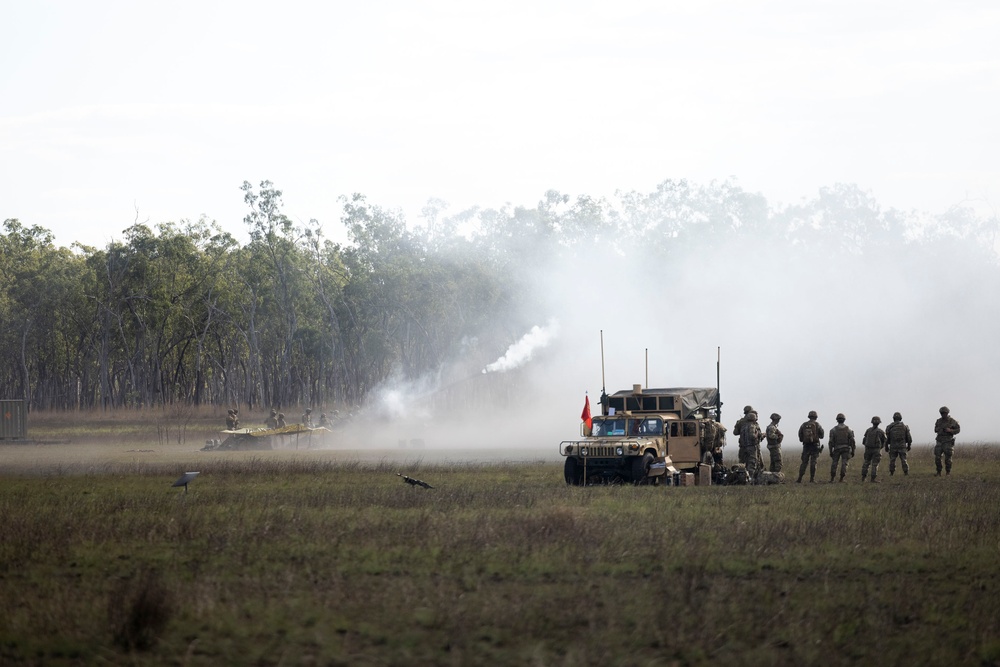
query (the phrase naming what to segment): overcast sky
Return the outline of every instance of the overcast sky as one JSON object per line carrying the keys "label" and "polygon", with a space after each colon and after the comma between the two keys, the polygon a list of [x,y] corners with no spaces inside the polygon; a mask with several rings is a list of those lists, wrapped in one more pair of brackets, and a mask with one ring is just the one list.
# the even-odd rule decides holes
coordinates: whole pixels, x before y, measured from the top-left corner
{"label": "overcast sky", "polygon": [[285,3],[210,1],[161,3],[0,0],[6,33],[0,47],[0,216],[52,229],[60,246],[76,241],[101,246],[135,221],[164,222],[207,216],[244,239],[241,182],[268,179],[285,192],[285,212],[297,220],[319,219],[331,233],[339,224],[338,196],[356,192],[415,221],[428,198],[441,198],[455,211],[474,205],[535,204],[549,188],[571,195],[611,196],[616,190],[651,190],[663,180],[685,178],[700,183],[734,177],[743,188],[764,194],[772,204],[795,202],[837,182],[858,183],[884,206],[938,212],[968,200],[990,213],[1000,199],[997,154],[1000,89],[1000,5],[994,2],[760,1],[477,2],[472,1]]}

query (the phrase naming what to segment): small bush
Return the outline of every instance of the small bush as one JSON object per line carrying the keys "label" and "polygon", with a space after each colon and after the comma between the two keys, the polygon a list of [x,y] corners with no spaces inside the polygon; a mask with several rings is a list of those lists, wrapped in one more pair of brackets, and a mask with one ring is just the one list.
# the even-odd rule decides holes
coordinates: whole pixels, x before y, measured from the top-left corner
{"label": "small bush", "polygon": [[137,575],[122,581],[113,589],[109,597],[108,612],[114,643],[123,649],[144,651],[153,647],[166,627],[172,613],[172,607],[168,592],[159,575],[150,568]]}

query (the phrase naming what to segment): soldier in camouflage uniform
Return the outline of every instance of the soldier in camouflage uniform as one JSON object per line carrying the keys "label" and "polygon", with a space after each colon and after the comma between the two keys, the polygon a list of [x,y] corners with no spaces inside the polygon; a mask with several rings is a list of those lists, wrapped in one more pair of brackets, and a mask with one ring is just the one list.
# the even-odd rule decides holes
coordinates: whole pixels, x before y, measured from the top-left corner
{"label": "soldier in camouflage uniform", "polygon": [[763,464],[759,446],[764,437],[757,422],[757,412],[750,411],[743,422],[739,440],[740,452],[740,458],[745,464],[750,480],[754,480],[758,472],[763,469]]}
{"label": "soldier in camouflage uniform", "polygon": [[799,439],[803,446],[802,460],[797,481],[800,484],[808,465],[810,473],[810,482],[814,482],[818,456],[823,449],[822,440],[825,434],[824,430],[817,420],[818,416],[815,411],[809,411],[808,420],[801,425],[798,434]]}
{"label": "soldier in camouflage uniform", "polygon": [[902,422],[900,413],[896,412],[893,416],[893,423],[886,427],[887,444],[886,449],[889,453],[889,472],[890,476],[894,475],[897,457],[900,459],[904,475],[908,475],[909,467],[907,461],[907,453],[912,445],[912,439],[909,427]]}
{"label": "soldier in camouflage uniform", "polygon": [[837,425],[831,428],[829,439],[829,448],[832,459],[830,483],[836,478],[838,463],[840,467],[840,474],[839,481],[844,483],[850,457],[854,456],[856,448],[855,434],[845,423],[846,417],[842,412],[836,415]]}
{"label": "soldier in camouflage uniform", "polygon": [[741,444],[741,440],[740,440],[745,423],[749,414],[752,413],[756,414],[751,405],[746,405],[743,410],[744,413],[742,417],[738,419],[734,426],[733,431],[738,440],[738,462],[745,465],[747,463],[744,457],[744,449]]}
{"label": "soldier in camouflage uniform", "polygon": [[723,466],[723,449],[725,445],[725,441],[727,430],[720,422],[716,422],[715,445],[712,450],[713,458],[716,466]]}
{"label": "soldier in camouflage uniform", "polygon": [[960,424],[950,416],[948,407],[941,407],[939,411],[941,416],[935,423],[936,443],[934,449],[934,453],[936,469],[936,475],[940,477],[942,470],[942,457],[943,455],[946,474],[950,475],[952,467],[952,459],[955,442],[954,436],[960,432]]}
{"label": "soldier in camouflage uniform", "polygon": [[863,437],[864,455],[864,460],[862,466],[862,483],[866,480],[870,467],[871,473],[871,483],[877,483],[877,473],[881,458],[881,454],[882,448],[886,445],[887,439],[885,432],[879,426],[881,422],[880,417],[874,416],[871,421],[872,425],[865,433]]}
{"label": "soldier in camouflage uniform", "polygon": [[771,418],[771,422],[766,428],[765,436],[767,441],[767,448],[769,452],[770,464],[769,471],[777,473],[782,471],[782,462],[780,446],[784,436],[778,428],[778,423],[782,417],[777,413],[772,413]]}

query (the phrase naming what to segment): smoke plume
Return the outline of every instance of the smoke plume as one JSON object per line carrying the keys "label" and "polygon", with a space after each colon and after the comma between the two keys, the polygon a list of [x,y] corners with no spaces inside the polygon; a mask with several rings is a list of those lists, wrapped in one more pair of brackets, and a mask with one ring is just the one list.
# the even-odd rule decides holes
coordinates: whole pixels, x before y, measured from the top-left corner
{"label": "smoke plume", "polygon": [[543,327],[535,326],[520,339],[509,347],[504,355],[484,368],[482,373],[504,372],[518,367],[529,361],[536,350],[546,347],[556,336],[558,332],[558,324],[556,320],[550,320],[548,324]]}

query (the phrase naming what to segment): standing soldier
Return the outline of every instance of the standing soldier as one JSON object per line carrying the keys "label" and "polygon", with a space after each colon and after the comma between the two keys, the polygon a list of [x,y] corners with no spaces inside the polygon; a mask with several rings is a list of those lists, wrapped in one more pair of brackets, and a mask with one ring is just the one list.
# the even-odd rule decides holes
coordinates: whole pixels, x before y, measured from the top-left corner
{"label": "standing soldier", "polygon": [[960,432],[960,424],[950,416],[948,407],[941,407],[939,411],[941,416],[935,423],[936,443],[934,449],[934,453],[936,469],[936,476],[940,476],[942,469],[942,456],[943,454],[946,474],[950,475],[952,467],[952,459],[955,442],[954,436]]}
{"label": "standing soldier", "polygon": [[308,428],[313,428],[312,422],[311,413],[312,412],[311,408],[307,408],[303,414],[300,419],[300,423]]}
{"label": "standing soldier", "polygon": [[277,411],[274,409],[272,409],[267,419],[265,419],[265,425],[268,429],[272,429],[277,428]]}
{"label": "standing soldier", "polygon": [[784,436],[778,428],[778,423],[782,417],[777,413],[772,413],[771,417],[771,422],[766,428],[767,448],[769,452],[770,462],[769,472],[781,472],[782,466],[782,462],[780,446]]}
{"label": "standing soldier", "polygon": [[751,405],[744,406],[744,416],[738,419],[734,426],[734,434],[738,440],[738,462],[747,466],[747,462],[745,459],[745,453],[746,451],[742,444],[742,434],[744,427],[749,415],[752,413],[756,414]]}
{"label": "standing soldier", "polygon": [[750,411],[743,421],[742,430],[740,434],[740,457],[744,460],[749,479],[753,481],[756,477],[758,472],[763,470],[762,460],[759,448],[759,444],[764,438],[757,422],[757,412]]}
{"label": "standing soldier", "polygon": [[856,445],[854,432],[844,423],[846,418],[843,413],[838,413],[836,417],[837,425],[831,428],[829,439],[829,448],[832,459],[830,483],[834,482],[839,462],[840,466],[840,474],[839,481],[844,482],[847,470],[849,459],[853,457],[855,453]]}
{"label": "standing soldier", "polygon": [[889,453],[889,472],[890,476],[894,475],[896,459],[900,459],[904,475],[908,475],[907,453],[912,445],[912,439],[909,427],[902,422],[900,412],[895,412],[893,416],[893,423],[886,428],[887,445],[886,449]]}
{"label": "standing soldier", "polygon": [[717,422],[716,425],[715,440],[715,444],[712,451],[713,459],[716,466],[723,466],[723,447],[724,449],[727,430],[721,422]]}
{"label": "standing soldier", "polygon": [[237,430],[239,426],[238,411],[237,409],[229,409],[227,415],[227,430]]}
{"label": "standing soldier", "polygon": [[818,416],[815,411],[809,411],[808,420],[801,425],[798,434],[799,439],[803,446],[802,460],[797,481],[800,484],[808,465],[810,473],[810,482],[814,482],[818,456],[823,447],[821,441],[825,434],[824,430],[817,420]]}
{"label": "standing soldier", "polygon": [[881,452],[887,441],[887,437],[884,431],[880,427],[881,420],[878,416],[874,416],[871,421],[872,425],[865,433],[863,437],[864,455],[864,460],[862,466],[862,483],[866,480],[869,469],[871,469],[871,483],[877,483],[877,472],[881,457]]}

